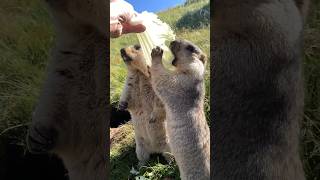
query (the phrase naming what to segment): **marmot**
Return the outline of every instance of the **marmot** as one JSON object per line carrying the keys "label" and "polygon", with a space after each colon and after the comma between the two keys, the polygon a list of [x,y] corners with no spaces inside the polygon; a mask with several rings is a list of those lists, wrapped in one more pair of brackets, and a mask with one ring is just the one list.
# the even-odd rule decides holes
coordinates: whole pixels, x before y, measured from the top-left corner
{"label": "marmot", "polygon": [[52,152],[61,157],[68,172],[70,180],[105,180],[107,177],[108,148],[107,150],[108,136],[109,109],[108,100],[108,75],[107,56],[109,47],[107,46],[108,30],[109,16],[108,1],[98,0],[65,0],[63,1],[47,0],[48,5],[53,18],[56,32],[56,46],[52,53],[51,61],[48,67],[48,76],[46,80],[36,108],[33,117],[32,124],[28,132],[27,141],[28,147],[31,152],[40,153]]}
{"label": "marmot", "polygon": [[202,51],[196,46],[190,42],[185,40],[176,40],[170,43],[170,48],[174,56],[172,63],[176,68],[175,71],[171,72],[165,69],[162,63],[162,58],[163,50],[159,47],[154,48],[151,53],[152,59],[152,65],[150,69],[151,75],[152,85],[156,93],[165,105],[167,125],[167,130],[171,151],[175,158],[180,171],[181,180],[210,180],[210,133],[204,111],[205,85],[204,86],[205,74],[205,67],[206,57]]}
{"label": "marmot", "polygon": [[164,157],[168,160],[169,156],[164,152],[170,152],[168,141],[166,134],[166,120],[165,122],[166,113],[162,103],[155,93],[152,88],[149,70],[143,55],[140,45],[134,45],[136,46],[131,46],[121,49],[121,55],[127,67],[128,72],[124,89],[120,98],[119,109],[128,109],[131,115],[131,117],[134,127],[137,157],[141,166],[148,160],[151,153],[163,153]]}
{"label": "marmot", "polygon": [[224,180],[251,180],[255,179],[264,180],[305,180],[304,173],[299,154],[299,123],[303,113],[303,82],[301,72],[302,66],[302,33],[307,1],[301,0],[294,1],[290,0],[222,0],[213,2],[213,24],[212,40],[213,44],[212,51],[213,58],[212,77],[212,126],[213,139],[212,144],[212,163],[214,163],[213,171],[211,175],[213,179]]}

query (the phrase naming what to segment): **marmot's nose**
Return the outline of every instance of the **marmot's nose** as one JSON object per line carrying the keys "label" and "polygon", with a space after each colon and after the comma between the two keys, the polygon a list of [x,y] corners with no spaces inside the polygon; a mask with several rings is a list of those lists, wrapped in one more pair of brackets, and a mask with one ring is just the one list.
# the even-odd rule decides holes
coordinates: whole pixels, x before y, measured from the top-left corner
{"label": "marmot's nose", "polygon": [[176,40],[174,41],[172,41],[169,46],[171,48],[169,49],[174,49],[175,45],[176,47],[177,41]]}
{"label": "marmot's nose", "polygon": [[123,47],[120,51],[120,52],[122,56],[127,54],[126,53],[126,52],[124,48]]}
{"label": "marmot's nose", "polygon": [[170,45],[170,46],[174,46],[178,43],[177,40],[175,40],[171,42]]}
{"label": "marmot's nose", "polygon": [[134,47],[136,50],[140,50],[141,48],[142,47],[138,44],[134,45]]}
{"label": "marmot's nose", "polygon": [[169,46],[172,51],[174,50],[178,50],[179,45],[180,41],[179,40],[175,40],[171,42]]}

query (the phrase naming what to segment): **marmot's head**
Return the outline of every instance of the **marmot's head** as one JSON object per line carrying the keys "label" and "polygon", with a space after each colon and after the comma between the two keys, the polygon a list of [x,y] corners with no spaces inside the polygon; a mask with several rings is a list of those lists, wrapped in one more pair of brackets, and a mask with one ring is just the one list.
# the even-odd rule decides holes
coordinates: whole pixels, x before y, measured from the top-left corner
{"label": "marmot's head", "polygon": [[128,68],[131,68],[139,71],[145,75],[145,76],[150,77],[149,68],[143,55],[143,53],[140,45],[135,45],[131,46],[124,48],[121,49],[120,52],[123,59]]}
{"label": "marmot's head", "polygon": [[171,64],[177,68],[177,70],[199,70],[199,68],[203,69],[203,72],[206,62],[206,56],[201,50],[201,49],[189,41],[185,40],[175,40],[170,43],[170,48],[174,56],[174,58]]}

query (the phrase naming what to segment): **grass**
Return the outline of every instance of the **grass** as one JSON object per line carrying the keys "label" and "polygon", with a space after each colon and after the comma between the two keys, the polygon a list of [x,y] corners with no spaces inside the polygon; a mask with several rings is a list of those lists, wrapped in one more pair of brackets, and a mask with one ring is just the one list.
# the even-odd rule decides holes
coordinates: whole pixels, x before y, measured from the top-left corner
{"label": "grass", "polygon": [[[31,115],[38,97],[41,86],[45,77],[45,72],[49,53],[52,46],[54,36],[50,19],[46,10],[41,0],[0,0],[0,7],[0,49],[0,139],[4,136],[12,135],[13,132],[20,136],[14,137],[15,141],[10,143],[15,143],[24,144],[25,126],[31,121]],[[320,1],[313,0],[312,11],[308,20],[305,33],[304,63],[305,85],[305,105],[304,118],[302,123],[301,146],[304,167],[306,174],[308,180],[320,180]],[[147,166],[140,169],[136,167],[137,161],[134,150],[133,130],[129,128],[124,130],[124,135],[126,135],[120,143],[111,150],[111,158],[112,170],[111,175],[117,179],[124,179],[134,176],[129,173],[133,166],[140,173],[136,176],[154,177],[169,176],[174,178],[178,176],[177,168],[174,164],[164,164],[159,156],[154,156]],[[202,11],[197,11],[207,4],[202,1],[170,9],[168,11],[159,13],[160,18],[168,23],[175,31],[178,37],[188,39],[193,41],[197,44],[210,56],[209,49],[209,31],[206,27],[208,22],[207,15]],[[111,55],[111,77],[110,81],[111,89],[111,103],[117,103],[122,87],[126,75],[126,71],[119,54],[119,48],[138,42],[135,35],[128,35],[120,38],[111,40],[112,48]],[[197,14],[191,14],[200,12],[205,17],[198,21]],[[207,112],[210,112],[209,102],[206,98],[206,104]],[[187,22],[184,17],[196,17]],[[207,81],[207,93],[209,98],[209,81]]]}
{"label": "grass", "polygon": [[23,124],[28,124],[31,119],[31,114],[38,96],[41,85],[45,76],[45,70],[48,57],[49,49],[52,45],[52,41],[54,37],[51,23],[49,20],[47,12],[44,8],[44,5],[38,0],[27,1],[17,0],[2,0],[0,3],[0,23],[3,24],[0,28],[0,115],[0,132],[8,128]]}
{"label": "grass", "polygon": [[112,148],[110,151],[110,165],[111,163],[110,171],[111,177],[122,179],[127,179],[130,175],[130,171],[132,167],[136,165],[138,161],[135,155],[135,148],[134,135],[133,126],[130,124],[126,124],[120,127],[119,128],[120,134],[117,134],[117,139],[115,139],[112,143]]}
{"label": "grass", "polygon": [[302,145],[303,163],[306,174],[308,180],[320,180],[320,10],[320,1],[313,0],[312,10],[308,19],[305,32],[305,43],[304,52],[305,56],[304,63],[305,91],[305,102],[304,117],[302,125]]}

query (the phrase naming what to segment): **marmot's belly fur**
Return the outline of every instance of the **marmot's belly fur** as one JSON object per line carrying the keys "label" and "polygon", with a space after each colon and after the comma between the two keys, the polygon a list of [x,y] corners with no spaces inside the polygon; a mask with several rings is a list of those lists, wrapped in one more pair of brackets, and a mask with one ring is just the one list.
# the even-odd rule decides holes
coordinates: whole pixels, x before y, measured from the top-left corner
{"label": "marmot's belly fur", "polygon": [[123,89],[130,95],[121,95],[128,97],[128,111],[130,112],[132,121],[134,126],[137,158],[139,158],[140,164],[144,164],[149,158],[150,154],[155,153],[159,153],[170,152],[168,141],[166,134],[166,120],[165,122],[166,114],[163,105],[159,99],[155,94],[150,83],[150,79],[137,70],[133,73],[131,77],[128,77],[126,83],[132,86],[125,86],[131,89]]}

